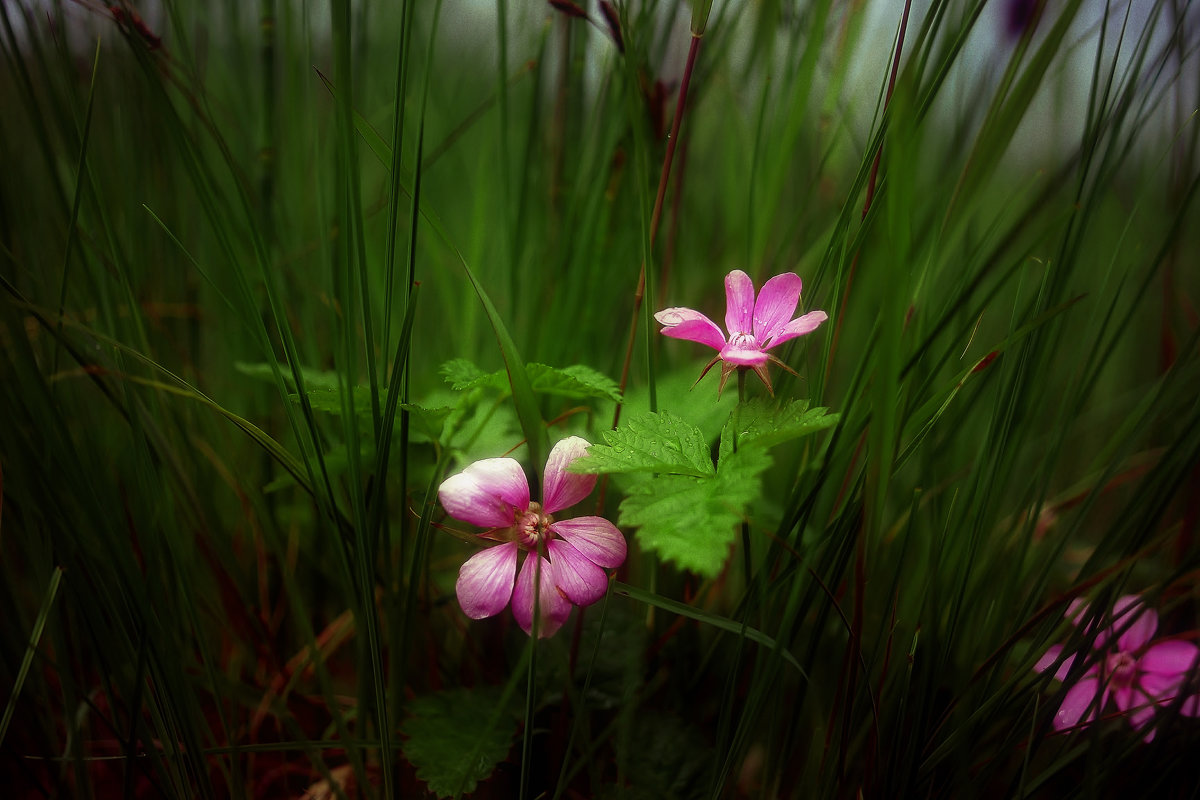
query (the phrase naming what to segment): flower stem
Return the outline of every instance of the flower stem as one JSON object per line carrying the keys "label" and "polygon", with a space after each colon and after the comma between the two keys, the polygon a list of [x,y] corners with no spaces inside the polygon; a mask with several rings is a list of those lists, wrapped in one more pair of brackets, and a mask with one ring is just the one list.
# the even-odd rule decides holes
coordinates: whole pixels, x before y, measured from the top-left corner
{"label": "flower stem", "polygon": [[[738,402],[733,412],[734,416],[733,437],[732,442],[733,452],[737,452],[740,433],[740,421],[741,413],[745,400],[746,368],[739,368],[737,372],[738,376]],[[749,523],[744,519],[741,523],[741,534],[743,553],[744,575],[747,591],[751,583],[752,571]]]}
{"label": "flower stem", "polygon": [[532,749],[534,726],[535,704],[535,685],[538,644],[537,634],[538,622],[535,614],[533,625],[533,634],[529,641],[530,653],[528,662],[525,719],[522,746],[522,755],[518,797],[524,800],[529,797],[532,760]]}
{"label": "flower stem", "polygon": [[533,611],[530,634],[530,646],[528,666],[525,717],[522,744],[522,754],[518,797],[524,800],[529,797],[535,710],[535,686],[538,645],[541,632],[540,605],[541,583],[541,549],[540,545],[530,553],[526,558],[535,558]]}

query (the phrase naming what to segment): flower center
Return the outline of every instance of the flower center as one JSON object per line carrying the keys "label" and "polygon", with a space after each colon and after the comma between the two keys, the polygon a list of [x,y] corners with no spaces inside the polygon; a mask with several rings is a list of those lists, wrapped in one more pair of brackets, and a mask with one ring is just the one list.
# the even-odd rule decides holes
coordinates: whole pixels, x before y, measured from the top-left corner
{"label": "flower center", "polygon": [[754,349],[758,348],[758,344],[753,333],[735,333],[730,336],[729,346],[738,349]]}
{"label": "flower center", "polygon": [[1130,653],[1120,652],[1108,656],[1105,663],[1107,673],[1110,675],[1110,685],[1114,688],[1124,688],[1133,684],[1136,672],[1136,660]]}
{"label": "flower center", "polygon": [[515,539],[520,545],[534,550],[540,541],[553,538],[553,533],[548,529],[555,519],[551,515],[543,514],[540,504],[536,502],[531,502],[529,508],[518,515],[514,527]]}

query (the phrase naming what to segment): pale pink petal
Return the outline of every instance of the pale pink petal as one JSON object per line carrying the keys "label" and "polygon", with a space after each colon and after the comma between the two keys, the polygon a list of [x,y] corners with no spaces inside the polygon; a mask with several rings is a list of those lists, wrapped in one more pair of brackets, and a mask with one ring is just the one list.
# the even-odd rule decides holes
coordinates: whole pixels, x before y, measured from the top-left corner
{"label": "pale pink petal", "polygon": [[556,574],[553,564],[545,558],[531,555],[526,558],[517,578],[512,600],[514,618],[525,632],[531,635],[534,610],[534,579],[540,563],[540,587],[538,603],[541,621],[539,625],[539,638],[547,638],[554,634],[568,617],[572,606],[568,599],[559,592],[555,585]]}
{"label": "pale pink petal", "polygon": [[581,606],[590,605],[603,597],[607,589],[608,580],[605,571],[583,555],[564,539],[554,539],[547,544],[551,562],[554,566],[557,588],[563,592],[572,603]]}
{"label": "pale pink petal", "polygon": [[725,336],[717,325],[705,315],[688,308],[675,307],[665,309],[654,314],[656,321],[664,326],[660,333],[669,337],[697,342],[719,350],[725,345]]}
{"label": "pale pink petal", "polygon": [[577,551],[597,565],[604,568],[617,568],[626,560],[627,544],[619,530],[609,520],[596,516],[584,516],[572,519],[557,521],[550,526],[550,530],[574,546]]}
{"label": "pale pink petal", "polygon": [[529,507],[529,491],[527,481],[519,463],[510,458],[492,458],[473,463],[462,472],[445,480],[439,488],[439,499],[450,516],[481,527],[507,527],[514,524],[516,513]]}
{"label": "pale pink petal", "polygon": [[808,313],[782,326],[771,340],[763,343],[764,348],[772,348],[782,343],[811,332],[829,318],[825,311],[816,310]]}
{"label": "pale pink petal", "polygon": [[476,619],[490,617],[502,611],[508,604],[513,591],[518,547],[514,541],[505,544],[484,549],[467,560],[460,569],[456,585],[456,591],[460,605],[467,616]]}
{"label": "pale pink petal", "polygon": [[755,303],[753,315],[753,332],[757,341],[765,343],[781,328],[789,323],[798,303],[803,283],[798,275],[789,272],[774,276],[762,286]]}
{"label": "pale pink petal", "polygon": [[[1117,599],[1113,609],[1113,621],[1110,631],[1119,632],[1117,643],[1120,651],[1128,653],[1138,650],[1151,640],[1157,627],[1157,613],[1145,607],[1138,595],[1127,595]],[[1101,646],[1097,638],[1097,647]]]}
{"label": "pale pink petal", "polygon": [[1195,643],[1179,640],[1167,640],[1158,642],[1149,647],[1138,661],[1138,667],[1145,672],[1177,677],[1182,676],[1197,667],[1197,660],[1200,655],[1200,650]]}
{"label": "pale pink petal", "polygon": [[[1064,647],[1058,643],[1050,647],[1034,666],[1034,670],[1038,672],[1043,672],[1055,664],[1061,655]],[[1055,673],[1055,678],[1060,681],[1065,680],[1077,656],[1073,654],[1065,659],[1058,667]]]}
{"label": "pale pink petal", "polygon": [[1100,685],[1098,678],[1092,677],[1085,677],[1068,691],[1054,719],[1054,727],[1058,730],[1062,730],[1076,726],[1087,712],[1085,723],[1094,720],[1098,709],[1097,702],[1097,696]]}
{"label": "pale pink petal", "polygon": [[720,358],[727,363],[742,366],[755,367],[768,362],[768,356],[758,344],[752,341],[746,342],[745,337],[734,337],[720,352]]}
{"label": "pale pink petal", "polygon": [[725,322],[727,330],[731,338],[740,333],[749,334],[754,332],[754,322],[755,294],[752,279],[742,270],[734,270],[728,274],[725,280],[727,307]]}
{"label": "pale pink petal", "polygon": [[580,437],[574,436],[559,441],[552,449],[547,461],[543,481],[543,511],[547,514],[552,514],[574,505],[584,499],[593,489],[598,477],[594,474],[579,474],[568,472],[567,468],[571,462],[586,455],[589,443]]}

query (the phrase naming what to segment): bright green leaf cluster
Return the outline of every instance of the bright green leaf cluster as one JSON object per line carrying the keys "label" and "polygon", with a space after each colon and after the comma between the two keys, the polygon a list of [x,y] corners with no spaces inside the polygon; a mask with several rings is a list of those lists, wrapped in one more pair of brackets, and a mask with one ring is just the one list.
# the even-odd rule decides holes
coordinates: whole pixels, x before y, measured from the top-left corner
{"label": "bright green leaf cluster", "polygon": [[799,438],[835,425],[840,417],[836,414],[828,414],[826,407],[808,408],[808,400],[795,400],[779,408],[764,399],[757,399],[744,404],[730,416],[722,432],[720,455],[722,462],[732,450],[735,433],[740,450],[749,447],[770,448],[787,441]]}
{"label": "bright green leaf cluster", "polygon": [[572,471],[592,474],[646,472],[679,474],[700,477],[711,477],[715,472],[709,448],[700,430],[668,412],[648,413],[631,415],[624,425],[613,431],[603,432],[606,445],[594,444],[589,448],[587,457],[574,462],[571,467]]}
{"label": "bright green leaf cluster", "polygon": [[716,577],[729,554],[729,547],[734,538],[736,527],[760,492],[760,475],[772,464],[765,449],[754,448],[740,451],[724,461],[714,475],[702,477],[687,475],[664,475],[634,485],[620,507],[620,525],[639,528],[638,539],[640,544],[680,567],[708,577]]}
{"label": "bright green leaf cluster", "polygon": [[779,407],[764,401],[754,401],[734,410],[722,431],[718,461],[714,468],[710,447],[699,429],[668,412],[633,414],[618,430],[602,433],[605,443],[590,446],[587,457],[573,463],[572,471],[591,473],[655,473],[650,477],[633,483],[620,507],[620,525],[638,529],[639,544],[675,565],[708,577],[716,577],[726,560],[739,522],[745,520],[761,492],[761,476],[771,465],[769,448],[837,424],[838,416],[827,414],[824,408],[809,409],[806,401],[795,401]]}

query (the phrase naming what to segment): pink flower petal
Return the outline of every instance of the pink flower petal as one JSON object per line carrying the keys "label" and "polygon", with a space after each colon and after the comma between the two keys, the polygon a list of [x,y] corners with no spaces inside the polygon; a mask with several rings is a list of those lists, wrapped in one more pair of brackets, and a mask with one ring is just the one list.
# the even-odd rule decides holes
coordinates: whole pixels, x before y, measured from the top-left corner
{"label": "pink flower petal", "polygon": [[1105,694],[1111,694],[1118,708],[1122,711],[1129,711],[1134,705],[1136,701],[1145,701],[1139,694],[1135,694],[1133,687],[1129,686],[1121,687],[1112,687],[1110,683],[1109,689]]}
{"label": "pink flower petal", "polygon": [[456,591],[460,605],[467,616],[475,620],[492,616],[503,610],[508,604],[513,591],[518,547],[514,541],[505,544],[484,549],[470,557],[461,567],[456,585]]}
{"label": "pink flower petal", "polygon": [[1100,682],[1096,677],[1085,677],[1068,691],[1054,719],[1054,727],[1059,731],[1076,726],[1087,712],[1085,723],[1093,721],[1099,708],[1097,698]]}
{"label": "pink flower petal", "polygon": [[802,282],[798,275],[789,272],[772,277],[762,286],[755,303],[753,315],[753,332],[757,340],[765,344],[781,328],[789,323],[798,303],[801,292]]}
{"label": "pink flower petal", "polygon": [[1200,716],[1200,695],[1192,695],[1184,700],[1179,713],[1184,716],[1193,717]]}
{"label": "pink flower petal", "polygon": [[1199,666],[1197,660],[1200,655],[1200,647],[1193,643],[1180,640],[1168,640],[1158,642],[1149,647],[1138,661],[1138,668],[1145,672],[1178,677],[1183,676]]}
{"label": "pink flower petal", "polygon": [[825,311],[816,310],[808,313],[790,322],[778,329],[773,339],[763,343],[764,348],[771,348],[790,340],[811,332],[829,318]]}
{"label": "pink flower petal", "polygon": [[525,476],[518,462],[510,458],[492,458],[473,463],[462,472],[445,480],[439,488],[439,499],[450,516],[481,527],[507,527],[514,524],[516,513],[529,507],[529,490]]}
{"label": "pink flower petal", "polygon": [[607,568],[618,568],[625,560],[627,552],[627,544],[619,530],[609,520],[596,516],[584,516],[572,519],[557,521],[550,526],[550,530],[571,544],[580,554],[600,567]]}
{"label": "pink flower petal", "polygon": [[[1055,644],[1050,647],[1034,666],[1034,670],[1038,672],[1043,672],[1055,664],[1061,656],[1063,649],[1062,644]],[[1055,678],[1060,681],[1064,681],[1077,656],[1073,654],[1067,657],[1059,666],[1055,673]]]}
{"label": "pink flower petal", "polygon": [[1035,664],[1033,669],[1038,672],[1043,672],[1056,662],[1063,649],[1062,644],[1056,644],[1051,646]]}
{"label": "pink flower petal", "polygon": [[603,597],[607,589],[608,580],[605,571],[583,555],[564,539],[550,540],[547,546],[554,568],[557,588],[563,592],[572,603],[581,606],[588,606]]}
{"label": "pink flower petal", "polygon": [[732,337],[740,333],[747,334],[753,333],[754,325],[755,292],[752,279],[742,270],[734,270],[728,274],[725,280],[727,307],[725,322],[728,333]]}
{"label": "pink flower petal", "polygon": [[513,614],[521,628],[528,634],[532,635],[532,625],[534,610],[534,577],[540,563],[540,586],[538,603],[541,621],[539,627],[539,638],[551,637],[560,627],[570,614],[571,604],[556,588],[556,572],[553,563],[542,557],[530,554],[526,559],[518,575],[512,598]]}
{"label": "pink flower petal", "polygon": [[1138,681],[1138,688],[1142,695],[1159,702],[1170,702],[1177,696],[1184,680],[1182,676],[1172,676],[1157,674],[1142,674]]}
{"label": "pink flower petal", "polygon": [[697,342],[719,350],[725,345],[725,336],[718,326],[710,319],[699,312],[686,308],[677,307],[661,310],[654,315],[657,322],[664,326],[660,333],[669,337]]}
{"label": "pink flower petal", "polygon": [[[1110,631],[1119,633],[1117,643],[1120,651],[1128,653],[1138,650],[1150,641],[1157,627],[1157,613],[1145,607],[1140,597],[1136,595],[1127,595],[1117,599],[1113,609],[1113,621]],[[1099,637],[1097,637],[1097,649],[1101,646]]]}
{"label": "pink flower petal", "polygon": [[[1145,702],[1145,698],[1140,698],[1142,702],[1126,714],[1126,718],[1130,725],[1136,730],[1140,730],[1146,727],[1153,719],[1156,713],[1155,708],[1152,704],[1148,705]],[[1146,733],[1143,739],[1147,743],[1152,741],[1155,737],[1157,727],[1151,727]]]}
{"label": "pink flower petal", "polygon": [[543,479],[543,511],[548,515],[570,507],[584,499],[593,489],[597,480],[597,475],[568,473],[567,468],[571,462],[586,455],[589,444],[586,440],[576,436],[564,439],[555,444],[548,458]]}

